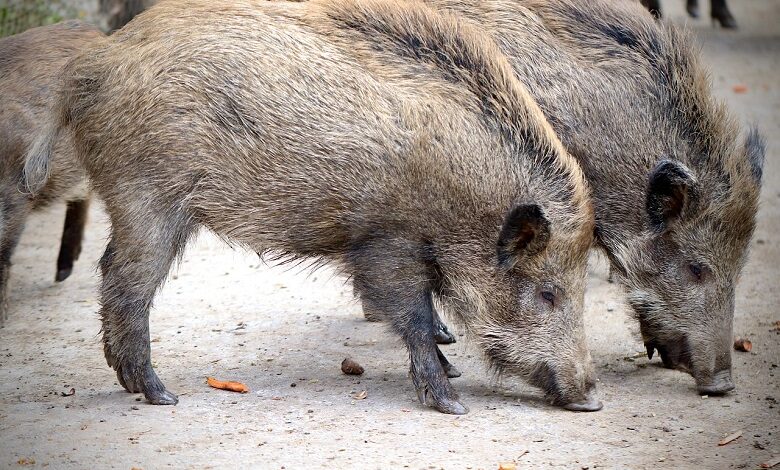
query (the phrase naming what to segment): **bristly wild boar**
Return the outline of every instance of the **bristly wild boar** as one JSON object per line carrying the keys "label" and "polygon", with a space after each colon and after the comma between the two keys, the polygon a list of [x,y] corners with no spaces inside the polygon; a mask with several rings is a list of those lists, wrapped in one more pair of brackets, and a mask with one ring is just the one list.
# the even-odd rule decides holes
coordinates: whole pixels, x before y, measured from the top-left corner
{"label": "bristly wild boar", "polygon": [[253,1],[174,0],[157,4],[100,45],[70,63],[65,73],[69,85],[55,120],[30,153],[26,170],[31,189],[37,187],[46,171],[51,142],[64,126],[70,128],[95,191],[103,198],[113,226],[102,261],[101,313],[106,358],[127,391],[142,392],[154,404],[177,403],[151,367],[148,313],[156,292],[195,229],[203,225],[226,239],[259,252],[275,252],[291,258],[312,258],[334,263],[356,278],[363,297],[386,316],[409,350],[412,376],[420,401],[446,413],[466,413],[447,377],[431,332],[434,297],[451,307],[498,370],[522,376],[544,389],[553,402],[574,410],[596,410],[602,406],[594,397],[594,374],[583,331],[582,314],[586,254],[592,242],[592,212],[584,179],[493,42],[450,15],[437,14],[418,2],[340,0],[305,3]]}
{"label": "bristly wild boar", "polygon": [[106,20],[107,27],[109,32],[113,32],[120,29],[129,22],[137,15],[154,4],[158,0],[99,0],[99,12]]}
{"label": "bristly wild boar", "polygon": [[0,167],[0,325],[7,317],[7,287],[13,253],[30,212],[54,201],[64,199],[68,201],[67,215],[57,265],[56,282],[68,278],[81,249],[81,240],[89,202],[83,171],[75,158],[72,143],[65,134],[57,143],[50,167],[50,178],[33,199],[22,191],[25,155],[50,115],[61,78],[60,70],[66,61],[103,35],[97,29],[76,20],[49,26],[34,28],[20,34],[0,39]]}
{"label": "bristly wild boar", "polygon": [[638,4],[627,2],[556,0],[428,0],[429,5],[456,12],[492,34],[570,152],[582,166],[593,193],[596,215],[596,243],[608,254],[616,279],[625,287],[650,358],[657,349],[665,366],[685,368],[694,376],[699,393],[720,394],[734,389],[731,377],[731,349],[735,288],[754,231],[765,148],[756,130],[752,128],[744,141],[739,141],[739,128],[722,104],[714,99],[709,81],[692,41],[672,25],[655,22]]}

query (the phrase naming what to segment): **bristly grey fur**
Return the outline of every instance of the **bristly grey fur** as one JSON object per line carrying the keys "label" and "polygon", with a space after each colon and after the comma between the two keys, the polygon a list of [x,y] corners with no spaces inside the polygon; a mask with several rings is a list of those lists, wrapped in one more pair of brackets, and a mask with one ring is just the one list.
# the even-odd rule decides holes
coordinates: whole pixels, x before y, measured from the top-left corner
{"label": "bristly grey fur", "polygon": [[584,176],[490,37],[450,15],[437,13],[419,2],[368,0],[325,0],[298,4],[255,0],[172,0],[158,4],[66,67],[67,84],[57,111],[61,126],[73,133],[79,156],[112,221],[111,237],[102,260],[101,310],[105,355],[126,390],[143,393],[155,405],[177,402],[151,368],[148,315],[154,296],[194,230],[203,225],[228,241],[290,260],[312,259],[335,264],[351,277],[363,301],[389,320],[409,349],[413,381],[421,401],[449,414],[466,412],[446,376],[447,362],[432,339],[433,299],[441,298],[491,356],[505,358],[500,364],[544,388],[553,402],[563,405],[600,409],[592,394],[596,380],[583,332],[584,275],[593,235],[593,213]]}
{"label": "bristly grey fur", "polygon": [[[3,102],[0,107],[0,198],[2,205],[0,212],[0,226],[4,228],[0,234],[0,325],[7,318],[7,286],[11,259],[29,213],[58,200],[68,200],[68,210],[57,267],[56,281],[61,281],[68,277],[81,248],[81,240],[89,202],[84,173],[75,158],[73,146],[67,134],[59,138],[55,134],[59,122],[51,113],[61,81],[61,69],[64,63],[103,35],[96,28],[78,21],[71,21],[49,26],[34,28],[20,34],[0,39],[0,86]],[[25,160],[25,156],[32,147],[33,158]],[[39,134],[41,138],[33,140]]]}
{"label": "bristly grey fur", "polygon": [[[579,162],[592,189],[596,213],[596,239],[611,261],[616,280],[624,286],[630,298],[638,296],[660,301],[638,320],[648,349],[659,347],[666,363],[688,367],[703,392],[722,393],[734,387],[730,380],[731,334],[735,286],[754,230],[765,150],[757,130],[751,128],[744,143],[738,141],[739,129],[723,105],[714,98],[706,71],[699,62],[697,46],[673,25],[656,21],[635,2],[556,0],[424,0],[430,6],[461,15],[466,20],[490,33],[510,60],[517,77],[526,85],[568,150]],[[666,206],[662,212],[670,216],[659,233],[657,221],[647,213],[651,172],[664,159],[691,171],[695,187],[680,187],[658,199]],[[669,351],[690,351],[684,362]]]}

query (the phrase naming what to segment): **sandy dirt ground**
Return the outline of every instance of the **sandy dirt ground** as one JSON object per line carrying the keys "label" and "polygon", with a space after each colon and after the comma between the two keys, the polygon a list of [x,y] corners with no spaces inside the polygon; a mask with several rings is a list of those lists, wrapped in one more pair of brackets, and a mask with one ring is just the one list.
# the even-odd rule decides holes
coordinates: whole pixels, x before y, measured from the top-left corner
{"label": "sandy dirt ground", "polygon": [[[407,356],[401,344],[382,325],[365,322],[347,283],[327,269],[316,271],[264,266],[253,253],[231,249],[205,232],[189,247],[183,262],[158,297],[151,319],[154,364],[163,381],[181,398],[177,407],[155,407],[122,390],[104,359],[99,339],[96,263],[104,246],[108,222],[98,206],[93,209],[85,249],[72,277],[62,284],[53,284],[54,268],[64,209],[61,205],[31,218],[13,262],[10,321],[0,331],[0,467],[101,468],[447,468],[497,469],[499,462],[516,462],[520,468],[752,468],[780,453],[780,370],[780,333],[770,327],[780,316],[780,77],[780,2],[771,0],[732,1],[741,29],[735,33],[712,29],[708,21],[691,22],[712,72],[715,88],[745,123],[759,122],[769,143],[761,210],[751,258],[737,292],[735,334],[752,339],[753,353],[733,353],[737,390],[723,398],[701,398],[688,374],[660,368],[658,358],[648,362],[618,288],[607,283],[605,262],[595,255],[589,278],[586,318],[589,341],[600,376],[601,413],[578,414],[547,406],[538,390],[513,380],[495,382],[464,335],[444,352],[465,374],[454,383],[471,412],[459,417],[444,415],[419,405],[408,375]],[[204,380],[207,375],[246,382],[252,392],[236,394],[208,388]],[[367,369],[362,377],[342,375],[340,362],[350,355]],[[668,21],[687,22],[678,2],[665,1]],[[738,430],[742,437],[719,448],[719,439]],[[737,83],[747,86],[747,93],[734,93]],[[366,399],[353,398],[366,390]]]}

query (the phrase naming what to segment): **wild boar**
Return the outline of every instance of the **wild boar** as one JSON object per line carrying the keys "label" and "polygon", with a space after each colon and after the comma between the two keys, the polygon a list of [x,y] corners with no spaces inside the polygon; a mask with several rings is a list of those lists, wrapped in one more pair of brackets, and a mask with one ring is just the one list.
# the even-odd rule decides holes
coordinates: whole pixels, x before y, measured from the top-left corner
{"label": "wild boar", "polygon": [[99,0],[99,12],[105,19],[109,33],[119,30],[136,16],[155,3],[157,0]]}
{"label": "wild boar", "polygon": [[257,0],[171,0],[155,5],[105,41],[70,63],[64,74],[68,83],[52,122],[28,155],[26,179],[33,192],[45,179],[53,140],[63,132],[71,132],[95,192],[103,198],[112,226],[110,240],[100,263],[103,343],[107,360],[128,392],[142,392],[153,405],[177,403],[151,367],[148,315],[154,296],[195,229],[204,226],[237,245],[291,259],[310,258],[334,264],[353,277],[363,300],[388,320],[409,349],[412,379],[420,401],[446,413],[466,413],[446,375],[444,360],[432,336],[433,300],[438,299],[460,319],[497,370],[520,376],[543,388],[552,402],[573,410],[597,410],[594,373],[583,332],[582,315],[585,269],[593,232],[592,210],[584,177],[490,38],[447,14],[438,14],[417,1],[345,0],[294,3]]}
{"label": "wild boar", "polygon": [[738,125],[712,93],[711,86],[692,39],[672,25],[656,22],[635,2],[555,0],[425,0],[430,6],[456,14],[491,34],[509,59],[518,78],[526,85],[570,153],[579,162],[592,189],[596,213],[596,244],[607,254],[615,279],[625,287],[628,301],[638,319],[649,358],[657,350],[666,366],[686,369],[694,376],[700,394],[723,394],[735,388],[731,376],[731,348],[735,290],[755,226],[764,157],[764,143],[754,128],[740,142]]}
{"label": "wild boar", "polygon": [[60,71],[65,62],[87,46],[100,38],[103,34],[93,27],[78,21],[69,21],[49,26],[34,28],[20,34],[0,39],[0,141],[0,255],[0,325],[8,317],[7,288],[13,254],[29,213],[58,200],[67,200],[67,213],[57,265],[56,281],[62,281],[71,274],[74,261],[79,257],[83,232],[90,199],[84,182],[85,174],[75,158],[72,143],[66,134],[57,142],[52,157],[47,183],[33,198],[22,191],[25,156],[35,136],[40,133],[47,117],[51,114],[55,93],[59,86]]}

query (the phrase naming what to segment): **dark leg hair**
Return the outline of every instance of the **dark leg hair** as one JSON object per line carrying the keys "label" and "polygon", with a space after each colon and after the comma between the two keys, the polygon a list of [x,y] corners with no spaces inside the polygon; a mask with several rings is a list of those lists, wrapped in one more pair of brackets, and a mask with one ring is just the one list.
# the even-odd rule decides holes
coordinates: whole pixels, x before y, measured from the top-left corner
{"label": "dark leg hair", "polygon": [[55,281],[60,282],[68,278],[72,271],[74,262],[77,260],[81,252],[83,235],[90,203],[89,199],[70,201],[67,204],[67,209],[60,250],[57,262],[57,269]]}
{"label": "dark leg hair", "polygon": [[155,295],[167,276],[171,266],[182,251],[193,228],[188,218],[181,214],[147,213],[129,217],[107,207],[112,223],[112,235],[99,265],[103,276],[101,290],[101,313],[104,350],[108,364],[116,370],[119,382],[128,391],[134,393],[141,392],[153,404],[174,404],[178,402],[177,396],[167,390],[152,368],[149,331],[149,311]]}
{"label": "dark leg hair", "polygon": [[458,400],[458,396],[449,382],[441,354],[434,338],[434,312],[428,267],[416,258],[417,250],[403,241],[397,240],[376,240],[357,248],[350,256],[355,275],[354,280],[364,302],[390,322],[394,330],[401,336],[409,351],[411,366],[411,375],[420,403],[432,406],[441,412],[462,415],[468,411]]}
{"label": "dark leg hair", "polygon": [[726,0],[711,0],[711,17],[713,22],[719,22],[720,26],[726,29],[737,29],[737,24],[727,5]]}

